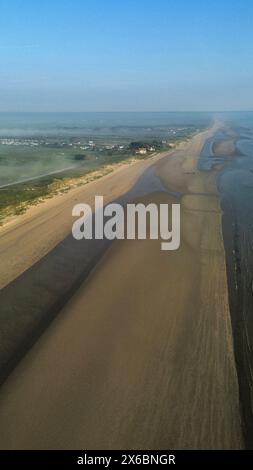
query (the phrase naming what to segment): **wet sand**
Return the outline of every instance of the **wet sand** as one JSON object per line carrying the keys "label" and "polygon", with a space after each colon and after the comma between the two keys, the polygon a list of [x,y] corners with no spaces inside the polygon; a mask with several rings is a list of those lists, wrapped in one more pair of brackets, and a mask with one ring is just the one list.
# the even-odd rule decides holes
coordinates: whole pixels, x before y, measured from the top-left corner
{"label": "wet sand", "polygon": [[[253,320],[252,316],[253,306],[253,261],[252,250],[253,244],[252,209],[253,187],[253,163],[251,151],[243,153],[244,149],[238,148],[234,144],[234,148],[227,149],[229,155],[233,154],[236,156],[221,174],[219,180],[219,188],[221,195],[221,202],[223,210],[223,234],[225,243],[228,279],[230,307],[233,331],[235,354],[239,383],[239,388],[245,445],[247,449],[253,449],[253,347]],[[247,130],[242,127],[238,127],[235,143],[240,142],[241,136],[246,134]],[[253,148],[253,141],[248,138],[247,142]]]}
{"label": "wet sand", "polygon": [[[5,382],[0,391],[0,448],[85,449],[141,448],[145,449],[186,448],[210,449],[217,448],[229,449],[242,447],[237,378],[235,367],[230,316],[228,306],[226,271],[221,226],[221,213],[216,186],[216,170],[200,173],[197,169],[197,161],[205,140],[213,133],[213,129],[195,137],[183,148],[175,151],[173,155],[155,162],[154,171],[165,187],[179,195],[181,204],[182,240],[180,250],[173,252],[161,252],[160,240],[118,241],[111,245],[83,283]],[[176,202],[176,196],[156,190],[137,198],[147,202]],[[130,179],[122,174],[121,182],[131,186]],[[132,182],[141,175],[143,168],[137,168]],[[110,189],[106,180],[103,187]],[[117,186],[117,177],[111,180]]]}
{"label": "wet sand", "polygon": [[240,155],[240,153],[236,148],[236,141],[237,139],[235,137],[231,138],[232,137],[227,137],[225,138],[217,141],[214,145],[214,153],[218,156],[224,156],[228,158],[229,158]]}

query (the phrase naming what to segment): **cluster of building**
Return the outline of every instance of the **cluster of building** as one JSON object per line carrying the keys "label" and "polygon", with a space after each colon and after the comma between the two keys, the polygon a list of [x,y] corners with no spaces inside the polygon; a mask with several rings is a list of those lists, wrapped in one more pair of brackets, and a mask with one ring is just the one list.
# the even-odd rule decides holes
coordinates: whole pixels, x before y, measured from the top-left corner
{"label": "cluster of building", "polygon": [[137,154],[144,155],[150,152],[153,152],[157,149],[154,146],[150,145],[144,145],[146,146],[136,148],[135,153]]}
{"label": "cluster of building", "polygon": [[7,138],[1,138],[0,140],[0,144],[4,145],[13,146],[39,146],[40,144],[40,142],[38,140],[28,139]]}

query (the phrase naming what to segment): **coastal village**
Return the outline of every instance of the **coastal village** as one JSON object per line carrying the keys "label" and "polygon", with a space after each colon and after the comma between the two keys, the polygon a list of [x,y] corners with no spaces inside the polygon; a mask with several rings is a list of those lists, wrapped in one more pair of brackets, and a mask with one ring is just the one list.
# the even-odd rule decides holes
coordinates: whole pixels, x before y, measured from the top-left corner
{"label": "coastal village", "polygon": [[135,141],[128,143],[113,143],[91,140],[87,140],[71,138],[70,141],[60,139],[30,138],[0,138],[0,145],[11,147],[28,147],[32,148],[37,147],[60,148],[69,148],[78,149],[84,151],[113,152],[117,151],[118,152],[130,151],[130,153],[138,155],[146,155],[150,153],[159,151],[163,148],[172,148],[175,146],[175,142],[171,139],[164,140],[142,141]]}

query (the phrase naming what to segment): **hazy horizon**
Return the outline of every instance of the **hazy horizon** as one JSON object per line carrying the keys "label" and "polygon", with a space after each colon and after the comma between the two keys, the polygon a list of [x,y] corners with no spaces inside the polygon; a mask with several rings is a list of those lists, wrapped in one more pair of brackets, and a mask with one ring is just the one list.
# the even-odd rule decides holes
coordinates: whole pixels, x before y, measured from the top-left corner
{"label": "hazy horizon", "polygon": [[124,110],[119,111],[101,110],[93,111],[95,110],[81,110],[77,111],[65,110],[58,111],[53,109],[48,111],[33,110],[33,111],[26,110],[26,111],[15,110],[11,111],[7,110],[0,110],[0,114],[195,114],[217,114],[222,113],[226,114],[241,113],[253,113],[253,108],[251,109],[242,109],[234,110],[236,109],[226,110],[222,109],[210,110],[211,109],[203,110],[167,110]]}

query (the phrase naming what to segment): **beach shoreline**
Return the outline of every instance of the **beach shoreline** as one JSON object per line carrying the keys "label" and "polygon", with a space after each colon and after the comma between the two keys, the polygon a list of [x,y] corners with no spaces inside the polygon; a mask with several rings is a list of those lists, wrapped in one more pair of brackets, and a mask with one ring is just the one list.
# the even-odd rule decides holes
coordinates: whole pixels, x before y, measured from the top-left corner
{"label": "beach shoreline", "polygon": [[[221,226],[222,215],[216,183],[217,169],[201,173],[197,167],[204,142],[214,134],[216,126],[195,136],[192,140],[169,156],[147,163],[137,164],[125,169],[120,179],[120,171],[105,180],[115,201],[118,189],[135,187],[135,191],[129,193],[132,201],[154,202],[159,203],[180,200],[182,223],[182,247],[169,255],[161,252],[159,240],[117,241],[107,246],[83,276],[66,266],[71,261],[77,268],[81,262],[80,254],[65,240],[52,266],[52,250],[3,290],[6,305],[13,305],[13,311],[6,309],[6,318],[17,314],[17,291],[19,296],[18,308],[30,305],[34,327],[37,335],[25,356],[6,380],[0,391],[0,429],[9,430],[1,445],[6,448],[124,448],[242,448],[237,376],[234,359],[232,331],[227,292],[226,268]],[[43,301],[47,312],[43,332],[39,338],[36,308],[43,314]],[[56,276],[57,284],[53,289],[47,285],[57,266],[61,266],[61,276]],[[160,180],[166,191],[158,191],[151,184],[156,177]],[[70,288],[66,286],[73,274],[79,281]],[[89,187],[103,188],[103,178]],[[23,405],[29,396],[29,412]],[[62,298],[62,303],[57,305],[56,298]],[[34,423],[35,406],[38,420]],[[29,296],[25,296],[25,289],[29,289]],[[42,298],[37,298],[37,288]]]}

